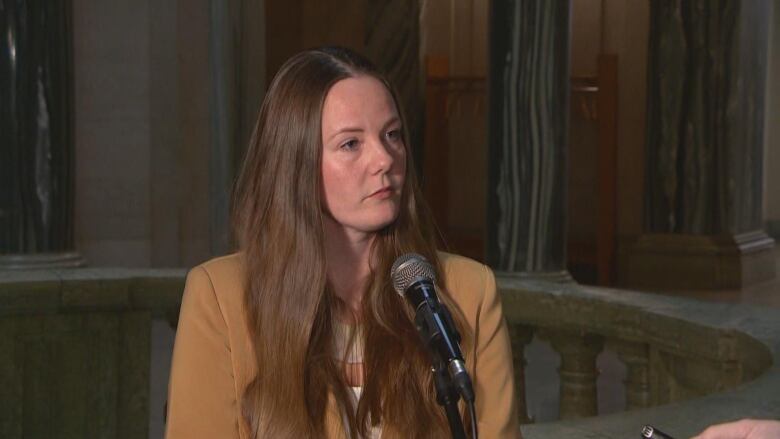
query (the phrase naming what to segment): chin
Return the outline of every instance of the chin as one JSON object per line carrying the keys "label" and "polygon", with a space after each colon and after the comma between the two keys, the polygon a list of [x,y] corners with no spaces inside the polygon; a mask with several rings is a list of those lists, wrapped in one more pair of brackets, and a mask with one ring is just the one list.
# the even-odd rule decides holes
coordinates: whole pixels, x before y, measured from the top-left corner
{"label": "chin", "polygon": [[380,216],[373,218],[365,223],[365,230],[372,232],[377,232],[393,224],[398,217],[398,213],[399,212],[395,211],[390,214]]}
{"label": "chin", "polygon": [[395,218],[385,221],[378,221],[371,224],[364,229],[368,232],[378,232],[393,224],[395,220]]}

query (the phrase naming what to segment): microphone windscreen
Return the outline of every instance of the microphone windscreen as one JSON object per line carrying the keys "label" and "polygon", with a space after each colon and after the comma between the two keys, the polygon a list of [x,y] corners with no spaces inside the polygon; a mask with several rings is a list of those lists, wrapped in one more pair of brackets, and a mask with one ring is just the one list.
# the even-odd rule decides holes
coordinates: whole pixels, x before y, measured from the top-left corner
{"label": "microphone windscreen", "polygon": [[391,269],[391,277],[393,286],[397,293],[403,296],[408,287],[418,280],[428,280],[435,283],[435,271],[431,264],[421,255],[414,253],[407,253],[397,258]]}

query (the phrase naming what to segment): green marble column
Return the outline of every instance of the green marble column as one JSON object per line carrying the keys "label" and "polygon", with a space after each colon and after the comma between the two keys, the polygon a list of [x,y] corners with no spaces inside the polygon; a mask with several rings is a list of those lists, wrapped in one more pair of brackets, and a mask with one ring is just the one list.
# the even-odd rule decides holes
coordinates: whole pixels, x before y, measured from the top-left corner
{"label": "green marble column", "polygon": [[570,11],[570,0],[494,0],[491,6],[490,21],[489,126],[489,165],[487,241],[487,258],[490,265],[499,271],[557,279],[567,279],[565,247],[566,205],[565,181],[568,122]]}
{"label": "green marble column", "polygon": [[645,234],[634,244],[630,260],[620,270],[625,284],[632,286],[682,288],[734,288],[774,278],[773,241],[762,229],[764,99],[767,75],[768,18],[772,7],[770,0],[678,1],[651,2],[646,159]]}
{"label": "green marble column", "polygon": [[39,266],[72,266],[81,264],[81,259],[73,250],[73,140],[71,20],[71,3],[67,0],[42,1],[0,0],[0,128],[0,245],[0,268]]}

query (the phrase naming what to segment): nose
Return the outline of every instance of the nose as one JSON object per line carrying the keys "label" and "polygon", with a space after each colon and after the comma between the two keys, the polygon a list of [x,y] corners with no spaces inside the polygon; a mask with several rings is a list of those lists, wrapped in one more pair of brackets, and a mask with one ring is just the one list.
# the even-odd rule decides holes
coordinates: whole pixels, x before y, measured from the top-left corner
{"label": "nose", "polygon": [[392,168],[395,158],[391,150],[389,145],[387,145],[380,139],[376,139],[373,143],[371,163],[372,166],[371,170],[373,174],[386,173]]}

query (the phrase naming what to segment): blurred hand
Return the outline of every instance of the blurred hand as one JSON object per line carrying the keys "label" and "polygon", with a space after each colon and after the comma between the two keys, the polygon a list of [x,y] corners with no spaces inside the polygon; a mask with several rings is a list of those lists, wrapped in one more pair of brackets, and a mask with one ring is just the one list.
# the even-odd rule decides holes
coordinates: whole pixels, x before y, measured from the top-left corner
{"label": "blurred hand", "polygon": [[738,421],[710,426],[701,433],[691,439],[780,439],[780,421],[768,420],[743,419]]}

